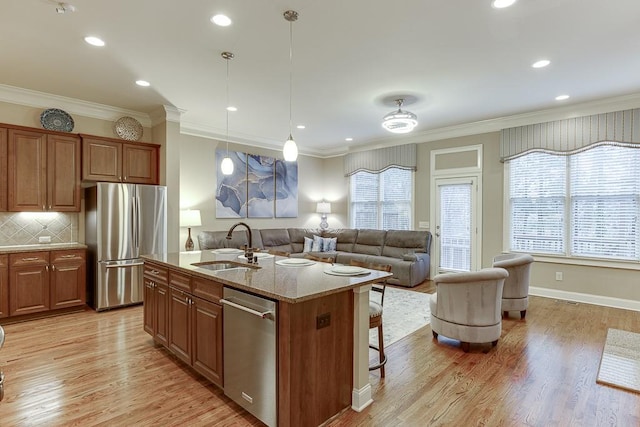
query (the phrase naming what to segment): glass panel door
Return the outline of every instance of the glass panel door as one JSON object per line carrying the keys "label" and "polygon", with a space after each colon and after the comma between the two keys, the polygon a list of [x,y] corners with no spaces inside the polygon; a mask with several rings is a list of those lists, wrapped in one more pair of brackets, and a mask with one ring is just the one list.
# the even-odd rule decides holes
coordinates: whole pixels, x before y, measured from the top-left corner
{"label": "glass panel door", "polygon": [[475,251],[476,243],[476,198],[477,180],[474,176],[469,178],[458,178],[436,179],[437,194],[436,203],[435,250],[438,272],[467,272],[476,270],[476,255]]}

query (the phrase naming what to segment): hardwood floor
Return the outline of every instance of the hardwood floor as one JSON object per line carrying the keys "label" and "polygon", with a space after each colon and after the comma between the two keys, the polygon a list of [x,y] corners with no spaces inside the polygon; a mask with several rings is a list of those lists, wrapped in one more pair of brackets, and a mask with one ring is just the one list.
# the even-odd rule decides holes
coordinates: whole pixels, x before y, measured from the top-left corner
{"label": "hardwood floor", "polygon": [[[377,370],[370,374],[375,402],[361,413],[348,410],[328,424],[332,426],[459,426],[463,425],[512,426],[598,426],[603,425],[640,426],[640,395],[595,383],[602,348],[608,327],[640,332],[640,313],[630,311],[531,297],[525,321],[514,315],[503,323],[503,333],[497,348],[472,346],[470,354],[462,352],[458,342],[441,337],[439,342],[433,341],[429,325],[387,347],[386,379],[380,380]],[[151,338],[142,330],[142,307],[133,307],[98,313],[87,311],[52,318],[5,325],[6,341],[0,352],[0,366],[5,374],[5,398],[0,404],[0,426],[186,426],[229,426],[262,425],[258,421],[224,396],[221,390],[209,384],[162,349],[153,345]]]}

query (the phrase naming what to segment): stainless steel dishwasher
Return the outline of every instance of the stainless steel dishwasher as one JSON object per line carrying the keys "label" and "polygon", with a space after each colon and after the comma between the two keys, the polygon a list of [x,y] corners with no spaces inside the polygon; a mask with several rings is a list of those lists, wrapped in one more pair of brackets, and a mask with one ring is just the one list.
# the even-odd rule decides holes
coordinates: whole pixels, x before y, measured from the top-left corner
{"label": "stainless steel dishwasher", "polygon": [[225,287],[223,291],[223,317],[224,339],[224,391],[226,395],[270,427],[275,427],[277,422],[276,357],[276,305],[274,301],[230,288]]}

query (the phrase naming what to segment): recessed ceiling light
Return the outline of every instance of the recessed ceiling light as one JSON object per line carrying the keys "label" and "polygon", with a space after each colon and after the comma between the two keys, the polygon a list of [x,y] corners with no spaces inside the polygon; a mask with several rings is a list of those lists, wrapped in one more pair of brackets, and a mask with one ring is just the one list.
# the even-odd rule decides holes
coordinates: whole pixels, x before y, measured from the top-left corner
{"label": "recessed ceiling light", "polygon": [[297,128],[300,129],[304,129],[307,127],[304,125],[297,125]]}
{"label": "recessed ceiling light", "polygon": [[225,15],[221,14],[216,14],[218,15],[214,15],[211,19],[211,22],[217,25],[225,27],[231,25],[232,22],[230,18]]}
{"label": "recessed ceiling light", "polygon": [[353,138],[349,137],[344,139],[346,140],[344,141],[349,141],[347,142],[353,141]]}
{"label": "recessed ceiling light", "polygon": [[228,106],[226,109],[228,110],[226,111],[235,112],[237,111],[237,107],[232,106]]}
{"label": "recessed ceiling light", "polygon": [[504,8],[508,7],[512,5],[517,1],[515,0],[493,0],[492,3],[492,7],[500,9],[500,8]]}
{"label": "recessed ceiling light", "polygon": [[145,87],[151,86],[150,85],[150,83],[148,81],[142,80],[137,80],[135,83],[140,86]]}
{"label": "recessed ceiling light", "polygon": [[555,100],[560,101],[568,99],[570,96],[565,94],[564,95],[560,95],[555,98]]}
{"label": "recessed ceiling light", "polygon": [[550,60],[544,59],[542,60],[537,61],[531,65],[534,68],[542,68],[547,66],[550,64]]}
{"label": "recessed ceiling light", "polygon": [[93,36],[88,36],[84,38],[85,42],[91,45],[99,47],[105,46],[105,42],[101,39],[97,37]]}

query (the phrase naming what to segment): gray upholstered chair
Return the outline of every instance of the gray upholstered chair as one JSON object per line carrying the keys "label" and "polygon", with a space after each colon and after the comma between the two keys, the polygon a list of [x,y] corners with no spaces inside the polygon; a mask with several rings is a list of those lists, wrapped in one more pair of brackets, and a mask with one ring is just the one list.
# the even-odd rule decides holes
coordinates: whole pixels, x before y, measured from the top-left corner
{"label": "gray upholstered chair", "polygon": [[433,279],[436,285],[436,292],[430,298],[431,320],[431,326],[434,339],[438,339],[438,334],[461,341],[461,347],[465,352],[469,351],[470,343],[484,343],[491,342],[493,346],[497,345],[501,332],[502,319],[501,314],[501,301],[504,282],[509,273],[501,268],[489,268],[474,272],[439,274]]}
{"label": "gray upholstered chair", "polygon": [[504,317],[508,317],[510,311],[520,311],[521,320],[525,318],[528,305],[528,295],[530,279],[530,273],[531,265],[534,260],[532,256],[527,254],[505,254],[496,256],[493,261],[493,267],[502,268],[506,269],[509,273],[509,277],[505,280],[502,298],[502,309]]}

